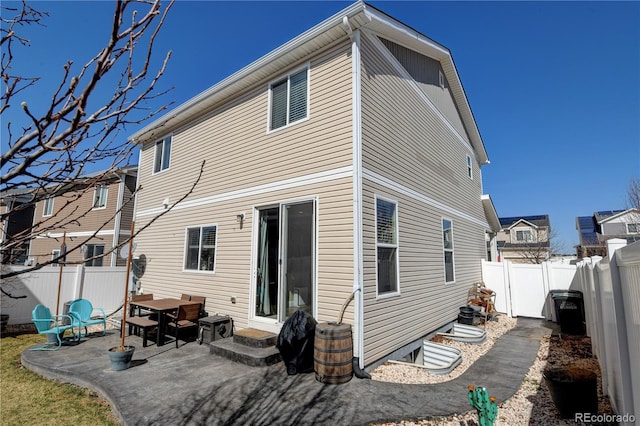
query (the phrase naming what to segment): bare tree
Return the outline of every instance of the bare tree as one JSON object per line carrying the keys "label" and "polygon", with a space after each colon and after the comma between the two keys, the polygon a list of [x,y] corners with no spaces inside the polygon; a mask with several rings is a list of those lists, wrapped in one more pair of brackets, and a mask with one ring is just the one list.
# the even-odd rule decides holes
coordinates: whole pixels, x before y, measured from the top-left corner
{"label": "bare tree", "polygon": [[627,194],[628,199],[627,202],[629,209],[635,209],[640,211],[640,177],[636,177],[631,180],[628,187]]}
{"label": "bare tree", "polygon": [[[137,125],[167,109],[171,103],[152,108],[152,102],[172,89],[162,90],[155,88],[166,67],[172,52],[166,53],[155,71],[150,71],[156,38],[173,3],[169,0],[165,7],[157,0],[116,0],[108,40],[86,64],[77,67],[71,59],[61,66],[61,77],[55,87],[44,95],[37,76],[16,75],[13,70],[20,60],[19,51],[30,44],[27,34],[30,27],[43,25],[49,14],[34,9],[23,1],[19,7],[2,6],[0,46],[2,50],[0,61],[4,89],[1,94],[0,113],[6,126],[0,163],[3,198],[20,198],[20,202],[8,202],[0,215],[2,222],[48,198],[65,196],[65,205],[55,216],[45,218],[19,234],[3,240],[2,251],[20,245],[50,230],[67,228],[89,212],[80,209],[76,201],[83,193],[94,190],[94,185],[108,178],[117,169],[129,164],[134,148],[121,133],[129,125]],[[15,123],[6,120],[5,113],[18,108],[22,113],[23,121]],[[30,96],[34,99],[49,98],[42,110],[32,109],[27,100]],[[51,260],[37,264],[21,273],[35,270],[60,259]],[[67,251],[78,250],[90,237],[75,242]],[[1,277],[6,278],[20,273],[3,269]],[[105,222],[95,230],[94,237],[109,221]],[[202,167],[199,175],[194,177],[196,186],[202,173]],[[133,203],[133,198],[140,188],[124,204]],[[194,191],[192,187],[178,202]],[[100,93],[110,93],[110,97],[101,96]],[[97,168],[103,172],[93,175]],[[176,202],[162,214],[169,212]],[[114,248],[101,255],[112,253]]]}
{"label": "bare tree", "polygon": [[518,242],[516,252],[525,263],[539,264],[549,259],[549,256],[554,253],[561,253],[565,250],[564,245],[560,242],[558,240],[556,232],[550,228],[540,228],[536,230],[531,229],[531,237],[530,241]]}

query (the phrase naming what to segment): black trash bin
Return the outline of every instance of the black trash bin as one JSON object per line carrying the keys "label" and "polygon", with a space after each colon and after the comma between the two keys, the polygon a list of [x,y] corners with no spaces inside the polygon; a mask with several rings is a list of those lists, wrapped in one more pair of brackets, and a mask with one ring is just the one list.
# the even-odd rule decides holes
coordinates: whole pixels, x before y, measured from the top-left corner
{"label": "black trash bin", "polygon": [[586,334],[584,304],[582,292],[575,290],[553,290],[549,292],[554,302],[555,312],[557,321],[560,325],[562,333],[574,335],[582,335]]}

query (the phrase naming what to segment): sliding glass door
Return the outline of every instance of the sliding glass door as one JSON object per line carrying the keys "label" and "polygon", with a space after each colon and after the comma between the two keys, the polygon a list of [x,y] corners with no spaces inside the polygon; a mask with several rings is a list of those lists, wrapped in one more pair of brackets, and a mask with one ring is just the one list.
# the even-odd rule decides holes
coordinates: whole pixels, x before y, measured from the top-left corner
{"label": "sliding glass door", "polygon": [[281,323],[297,309],[312,313],[315,291],[315,204],[312,200],[303,202],[289,203],[258,209],[257,242],[255,292],[256,297],[254,314],[256,318],[268,318]]}

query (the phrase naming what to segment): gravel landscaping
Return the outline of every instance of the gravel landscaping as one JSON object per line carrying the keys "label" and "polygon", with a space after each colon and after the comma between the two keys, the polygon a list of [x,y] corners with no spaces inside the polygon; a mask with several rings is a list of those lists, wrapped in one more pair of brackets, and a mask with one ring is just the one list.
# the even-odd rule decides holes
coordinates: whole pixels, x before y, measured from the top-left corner
{"label": "gravel landscaping", "polygon": [[[584,368],[596,372],[598,379],[598,414],[614,414],[607,397],[602,396],[601,375],[597,360],[591,353],[591,345],[590,338],[585,336],[571,336],[563,334],[543,337],[534,363],[525,377],[519,390],[511,398],[498,405],[498,418],[495,424],[508,426],[529,425],[554,425],[579,424],[570,419],[563,419],[553,403],[549,390],[542,376],[544,370],[551,367],[572,366]],[[371,372],[372,379],[376,380],[400,383],[427,384],[440,383],[451,380],[459,376],[481,356],[487,352],[498,338],[516,325],[516,319],[500,315],[496,321],[489,321],[487,328],[487,340],[481,344],[475,345],[455,341],[438,336],[432,340],[462,350],[462,363],[447,375],[435,375],[422,368],[406,364],[386,363]],[[474,409],[466,413],[462,413],[444,418],[436,418],[418,421],[404,421],[384,424],[385,426],[436,425],[451,425],[466,426],[477,425],[478,417]]]}

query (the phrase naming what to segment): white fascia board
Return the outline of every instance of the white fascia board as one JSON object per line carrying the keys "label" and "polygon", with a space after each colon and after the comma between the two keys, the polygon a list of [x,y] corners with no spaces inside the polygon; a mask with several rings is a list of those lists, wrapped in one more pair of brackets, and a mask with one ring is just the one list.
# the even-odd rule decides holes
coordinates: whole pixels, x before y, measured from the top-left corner
{"label": "white fascia board", "polygon": [[633,209],[628,209],[626,210],[611,216],[607,217],[606,218],[599,221],[598,220],[598,224],[601,224],[609,222],[629,214],[640,214],[640,211],[632,208]]}
{"label": "white fascia board", "polygon": [[502,230],[498,215],[492,200],[489,194],[481,194],[481,200],[485,215],[487,221],[490,226],[491,231],[498,232]]}
{"label": "white fascia board", "polygon": [[[187,101],[130,136],[129,141],[136,144],[159,137],[164,134],[206,111],[213,106],[245,89],[259,81],[267,78],[282,69],[309,54],[305,46],[318,47],[317,43],[330,44],[338,38],[348,36],[343,24],[343,17],[351,19],[362,13],[365,8],[363,2],[356,2],[274,50]],[[354,19],[352,23],[354,28],[359,27],[363,19]],[[323,39],[318,36],[325,34],[332,33],[333,37]]]}
{"label": "white fascia board", "polygon": [[524,224],[534,228],[534,229],[538,229],[538,226],[535,225],[523,219],[520,219],[517,221],[509,227],[506,229],[513,229],[513,228],[522,224]]}

